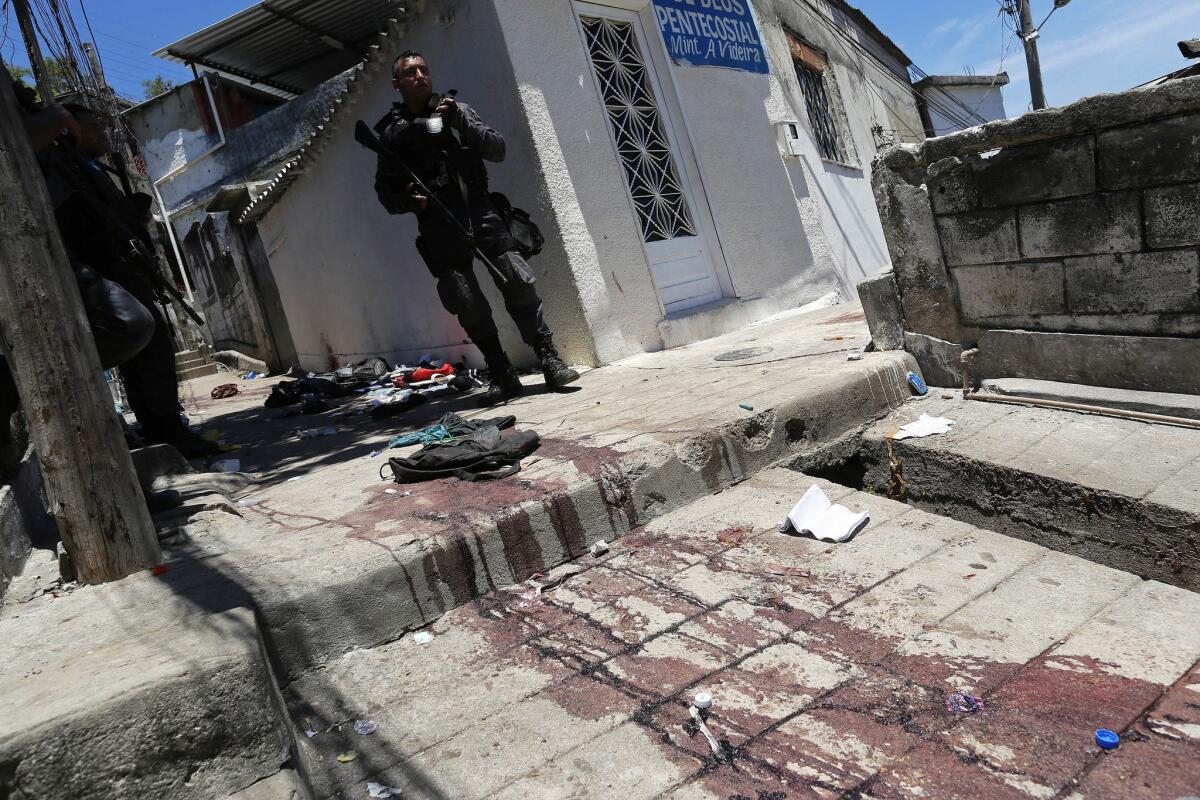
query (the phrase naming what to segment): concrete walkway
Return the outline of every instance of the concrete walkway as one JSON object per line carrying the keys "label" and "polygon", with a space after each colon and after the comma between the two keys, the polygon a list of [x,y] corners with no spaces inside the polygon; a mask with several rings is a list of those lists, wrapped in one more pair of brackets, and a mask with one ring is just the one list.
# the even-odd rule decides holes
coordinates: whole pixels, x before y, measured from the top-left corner
{"label": "concrete walkway", "polygon": [[886,435],[923,413],[955,420],[950,434],[895,442],[892,449],[899,462],[907,499],[918,506],[1136,574],[1200,591],[1200,430],[1101,416],[942,397],[941,392],[913,403],[873,425],[865,434],[866,483],[884,492],[894,478],[886,447]]}
{"label": "concrete walkway", "polygon": [[[370,782],[402,789],[404,798],[653,798],[692,799],[847,797],[898,798],[1173,798],[1194,794],[1200,780],[1200,596],[818,480],[833,499],[871,514],[870,526],[847,544],[831,544],[779,534],[775,526],[813,480],[791,471],[771,469],[734,488],[653,522],[553,588],[511,587],[448,613],[431,626],[428,644],[410,636],[382,647],[350,653],[291,685],[288,694],[295,722],[316,735],[302,738],[303,760],[320,797],[366,798]],[[726,755],[717,759],[689,719],[687,704],[701,690],[716,701],[707,722]],[[945,705],[950,692],[970,693],[984,702],[979,713],[954,713]],[[1092,741],[1100,726],[1122,733],[1120,749],[1103,754]],[[356,719],[379,726],[370,736],[353,732]]]}
{"label": "concrete walkway", "polygon": [[[869,340],[859,309],[845,306],[785,318],[674,351],[644,355],[585,374],[571,394],[540,394],[540,376],[531,382],[532,394],[500,409],[466,411],[471,398],[422,406],[402,416],[380,421],[361,416],[284,417],[286,410],[262,408],[269,382],[238,382],[243,394],[230,400],[209,400],[207,387],[220,379],[194,382],[189,414],[241,444],[242,470],[262,473],[259,489],[241,500],[245,530],[236,535],[197,529],[171,559],[183,570],[203,563],[253,595],[278,659],[289,675],[351,648],[373,646],[434,620],[448,609],[587,553],[594,541],[607,540],[741,480],[790,454],[812,451],[902,404],[911,396],[904,374],[914,365],[906,353],[872,353],[860,362],[846,359]],[[538,430],[543,443],[516,478],[470,485],[453,479],[401,487],[380,477],[387,453],[374,456],[394,434],[431,424],[449,409],[484,417],[515,414],[518,428]],[[302,431],[334,425],[336,435],[301,439]]]}
{"label": "concrete walkway", "polygon": [[[401,488],[379,479],[383,456],[371,457],[394,433],[425,425],[464,402],[433,404],[382,423],[363,416],[287,418],[262,406],[272,381],[246,382],[228,374],[190,381],[184,391],[191,421],[243,445],[233,456],[260,481],[249,493],[227,497],[241,486],[232,476],[162,474],[154,488],[180,487],[188,496],[183,510],[162,521],[166,569],[105,586],[49,593],[0,610],[0,639],[9,649],[0,672],[0,707],[37,711],[5,715],[0,727],[0,795],[19,797],[141,798],[288,797],[301,792],[287,758],[296,731],[278,705],[279,686],[346,651],[386,643],[479,596],[584,554],[591,547],[743,479],[789,454],[813,451],[906,401],[904,373],[914,366],[906,354],[870,354],[863,362],[846,360],[868,340],[860,311],[846,306],[779,320],[682,350],[642,357],[586,374],[573,394],[534,394],[503,409],[542,433],[543,443],[520,476],[493,484],[465,484],[452,480]],[[209,400],[210,388],[234,380],[244,393],[231,400]],[[301,431],[332,425],[336,435],[300,439]]]}

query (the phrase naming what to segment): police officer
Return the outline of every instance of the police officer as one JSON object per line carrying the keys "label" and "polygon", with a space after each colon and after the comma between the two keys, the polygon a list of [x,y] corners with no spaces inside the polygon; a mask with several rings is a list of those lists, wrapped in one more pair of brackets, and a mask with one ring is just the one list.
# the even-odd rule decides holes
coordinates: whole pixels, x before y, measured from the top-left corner
{"label": "police officer", "polygon": [[[503,137],[485,123],[473,109],[449,96],[434,96],[428,64],[421,54],[407,50],[393,62],[393,85],[402,98],[375,127],[386,147],[401,157],[449,212],[454,214],[501,275],[493,274],[506,306],[522,336],[540,360],[547,387],[555,391],[580,377],[561,360],[543,316],[543,309],[531,269],[517,249],[507,225],[488,196],[488,179],[484,161],[502,162],[507,148]],[[420,234],[415,245],[435,278],[443,306],[455,315],[485,359],[491,380],[482,402],[489,406],[523,394],[522,386],[499,340],[491,309],[474,273],[474,252],[462,229],[426,196],[421,195],[404,168],[381,156],[376,173],[375,189],[383,206],[392,214],[415,213]]]}
{"label": "police officer", "polygon": [[[150,235],[144,224],[145,202],[118,189],[99,160],[112,152],[102,119],[88,107],[69,103],[65,107],[77,124],[76,143],[63,138],[38,152],[59,227],[77,277],[84,306],[103,367],[120,366],[130,406],[142,427],[143,437],[148,444],[165,443],[177,447],[187,458],[216,454],[216,447],[190,431],[181,419],[175,365],[175,348],[167,321],[156,304],[157,296],[152,284],[131,259],[130,234],[150,246]],[[112,209],[113,215],[106,220],[96,209]]]}

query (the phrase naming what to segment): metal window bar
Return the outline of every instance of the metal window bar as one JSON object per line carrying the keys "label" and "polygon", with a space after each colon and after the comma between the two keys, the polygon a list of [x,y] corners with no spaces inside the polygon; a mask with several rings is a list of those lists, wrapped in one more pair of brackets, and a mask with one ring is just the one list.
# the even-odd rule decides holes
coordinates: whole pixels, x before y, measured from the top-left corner
{"label": "metal window bar", "polygon": [[794,62],[795,71],[804,97],[810,122],[822,157],[829,160],[845,163],[846,158],[840,142],[822,72],[817,71],[800,62]]}
{"label": "metal window bar", "polygon": [[633,27],[630,23],[605,18],[582,16],[586,41],[632,198],[641,224],[644,241],[648,243],[696,235],[696,229],[673,160],[654,96]]}

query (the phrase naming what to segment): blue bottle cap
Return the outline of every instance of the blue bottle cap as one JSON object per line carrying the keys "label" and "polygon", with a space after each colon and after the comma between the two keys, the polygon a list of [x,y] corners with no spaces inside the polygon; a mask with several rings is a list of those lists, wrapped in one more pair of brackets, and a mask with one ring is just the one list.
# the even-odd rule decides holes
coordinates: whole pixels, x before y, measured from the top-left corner
{"label": "blue bottle cap", "polygon": [[1109,750],[1116,749],[1120,742],[1119,735],[1111,730],[1101,728],[1096,730],[1095,735],[1096,744],[1101,748],[1105,750]]}

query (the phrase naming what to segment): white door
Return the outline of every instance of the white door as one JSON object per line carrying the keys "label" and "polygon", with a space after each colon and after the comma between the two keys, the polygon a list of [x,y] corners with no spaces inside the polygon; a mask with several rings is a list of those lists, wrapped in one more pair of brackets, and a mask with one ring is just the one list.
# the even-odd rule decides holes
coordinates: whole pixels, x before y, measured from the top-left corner
{"label": "white door", "polygon": [[707,203],[698,204],[693,187],[699,185],[678,155],[689,145],[678,136],[669,114],[660,101],[665,95],[645,47],[648,40],[639,16],[633,12],[577,2],[585,46],[589,54],[598,91],[607,113],[611,132],[641,232],[654,281],[666,315],[672,314],[722,298],[714,252],[705,233],[714,227],[707,217]]}

